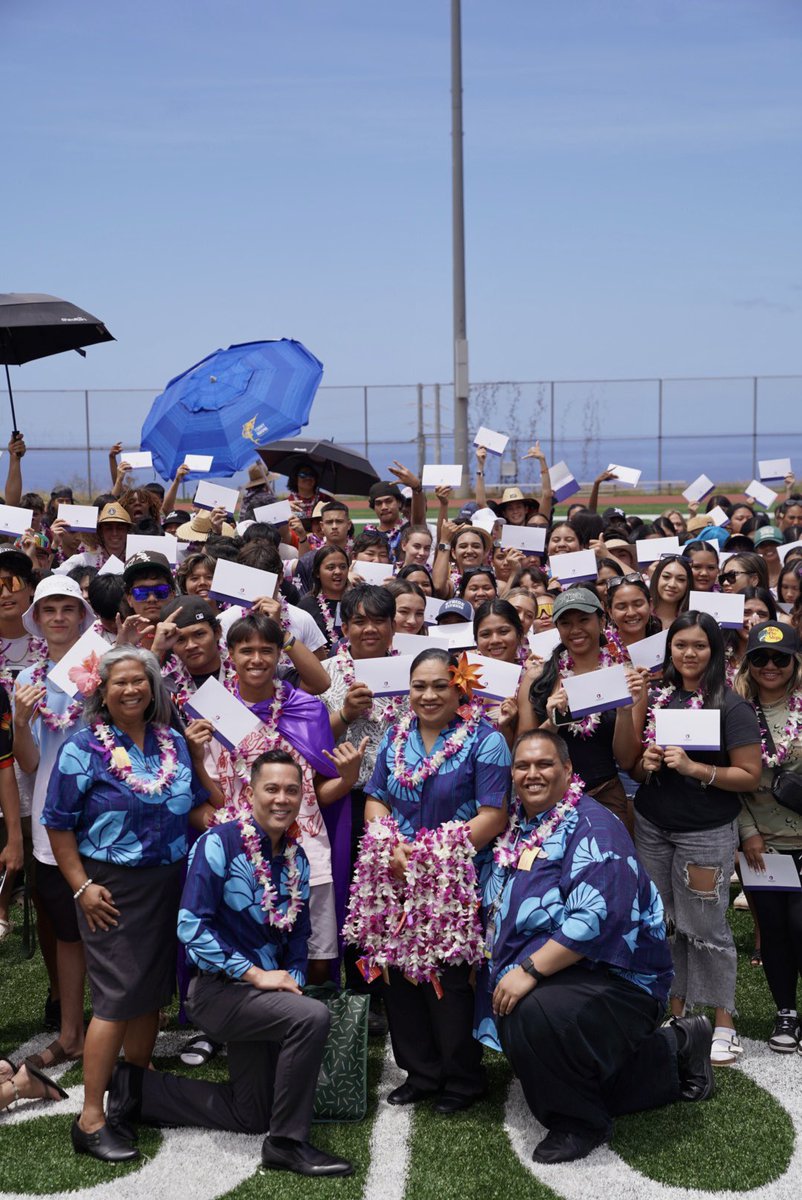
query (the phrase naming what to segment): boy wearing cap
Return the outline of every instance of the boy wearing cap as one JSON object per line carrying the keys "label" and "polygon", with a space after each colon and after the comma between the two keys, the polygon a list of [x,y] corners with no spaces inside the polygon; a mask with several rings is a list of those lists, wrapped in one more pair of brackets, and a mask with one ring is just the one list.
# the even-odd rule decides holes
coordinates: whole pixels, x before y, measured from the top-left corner
{"label": "boy wearing cap", "polygon": [[47,658],[21,672],[15,686],[13,720],[15,755],[23,771],[36,772],[32,800],[32,825],[36,894],[55,931],[58,981],[61,1004],[61,1026],[59,1036],[41,1055],[32,1056],[33,1065],[46,1069],[80,1056],[83,1046],[84,954],[71,889],[59,871],[45,827],[40,823],[49,779],[61,747],[82,721],[82,699],[72,698],[48,678],[49,671],[65,656],[82,634],[94,623],[94,615],[77,582],[55,574],[40,582],[22,619],[27,632],[47,643]]}
{"label": "boy wearing cap", "polygon": [[397,483],[385,480],[372,485],[368,494],[368,501],[378,518],[378,524],[365,525],[365,530],[377,530],[386,535],[389,543],[392,560],[396,560],[401,533],[407,524],[425,524],[426,505],[420,478],[399,463],[394,462],[390,470],[401,482],[412,489],[412,504],[409,522],[402,514],[404,498],[400,488]]}
{"label": "boy wearing cap", "polygon": [[151,649],[162,609],[167,601],[174,595],[176,590],[171,567],[165,555],[155,551],[140,551],[127,560],[123,574],[126,601],[134,614],[123,623],[123,640],[133,640],[142,648]]}

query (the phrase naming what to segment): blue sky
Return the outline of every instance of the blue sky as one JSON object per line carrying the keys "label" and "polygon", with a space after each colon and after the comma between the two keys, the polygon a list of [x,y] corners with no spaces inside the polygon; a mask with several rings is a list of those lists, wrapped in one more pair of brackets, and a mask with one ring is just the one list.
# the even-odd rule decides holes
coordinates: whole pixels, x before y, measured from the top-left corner
{"label": "blue sky", "polygon": [[[3,144],[1,291],[43,291],[70,298],[103,318],[119,342],[15,369],[18,388],[156,387],[218,346],[260,337],[297,336],[324,361],[326,384],[445,381],[451,378],[449,6],[447,0],[282,0],[73,0],[3,0],[0,4],[0,93],[6,115]],[[802,270],[799,252],[802,10],[795,0],[494,0],[463,3],[468,326],[472,380],[798,373]]]}

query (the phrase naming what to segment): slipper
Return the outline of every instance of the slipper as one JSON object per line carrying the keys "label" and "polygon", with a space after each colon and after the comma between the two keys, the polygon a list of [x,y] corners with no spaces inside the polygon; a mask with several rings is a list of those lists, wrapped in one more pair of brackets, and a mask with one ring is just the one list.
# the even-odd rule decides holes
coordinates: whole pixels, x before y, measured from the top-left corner
{"label": "slipper", "polygon": [[211,1060],[220,1048],[219,1044],[210,1040],[206,1035],[198,1035],[189,1041],[179,1055],[181,1061],[184,1065],[192,1067],[201,1067]]}
{"label": "slipper", "polygon": [[9,921],[5,919],[0,919],[0,941],[4,940],[11,932],[11,926]]}
{"label": "slipper", "polygon": [[[18,1068],[12,1060],[6,1056],[0,1056],[0,1066],[6,1063],[11,1070],[8,1079],[10,1080],[17,1072]],[[6,1082],[9,1080],[2,1080],[2,1082]]]}
{"label": "slipper", "polygon": [[[27,1061],[23,1064],[26,1070],[30,1076],[40,1081],[47,1087],[57,1091],[61,1099],[69,1099],[69,1093],[59,1084],[42,1071],[32,1065]],[[37,1099],[53,1099],[46,1095],[45,1097],[37,1097]]]}
{"label": "slipper", "polygon": [[41,1054],[30,1055],[25,1059],[26,1064],[32,1065],[39,1070],[46,1068],[50,1069],[68,1062],[79,1061],[83,1055],[68,1055],[59,1040],[54,1040],[45,1048],[45,1053],[53,1056],[46,1062]]}

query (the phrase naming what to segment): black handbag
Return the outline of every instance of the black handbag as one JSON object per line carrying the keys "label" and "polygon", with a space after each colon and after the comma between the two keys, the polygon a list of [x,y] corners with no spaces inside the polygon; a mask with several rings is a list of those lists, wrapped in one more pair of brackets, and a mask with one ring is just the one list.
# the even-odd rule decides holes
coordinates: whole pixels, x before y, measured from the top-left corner
{"label": "black handbag", "polygon": [[[798,815],[802,815],[802,774],[792,770],[775,767],[771,784],[771,792],[778,803],[794,812]],[[762,735],[770,755],[775,752],[776,747],[760,704],[756,702],[755,706]]]}

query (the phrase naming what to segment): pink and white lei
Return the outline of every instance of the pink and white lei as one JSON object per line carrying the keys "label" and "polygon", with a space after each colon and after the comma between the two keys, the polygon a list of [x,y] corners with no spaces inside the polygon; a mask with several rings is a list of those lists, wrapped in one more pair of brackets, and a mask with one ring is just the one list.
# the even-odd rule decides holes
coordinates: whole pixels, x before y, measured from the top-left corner
{"label": "pink and white lei", "polygon": [[[408,709],[408,696],[397,696],[384,698],[375,697],[370,711],[363,715],[363,719],[393,723]],[[356,681],[356,676],[353,658],[348,643],[342,643],[339,647],[335,656],[335,661],[339,664],[343,680],[349,689]],[[395,656],[399,652],[390,649],[389,656]]]}
{"label": "pink and white lei", "polygon": [[289,895],[285,914],[281,912],[277,891],[272,882],[271,862],[262,855],[261,840],[251,819],[251,809],[243,807],[238,818],[242,844],[263,892],[260,905],[264,913],[264,923],[285,932],[292,928],[302,907],[301,873],[297,861],[297,842],[287,834],[287,844],[284,854],[288,869],[287,888]]}
{"label": "pink and white lei", "polygon": [[[63,714],[57,714],[42,702],[38,706],[35,711],[35,716],[41,718],[47,728],[54,732],[63,732],[71,727],[80,717],[83,711],[83,697],[71,702]],[[46,686],[47,666],[47,652],[46,643],[41,643],[45,646],[44,657],[39,659],[32,669],[31,682],[32,686]]]}
{"label": "pink and white lei", "polygon": [[540,822],[527,836],[524,841],[520,841],[521,817],[523,810],[519,802],[506,831],[497,841],[493,853],[494,862],[502,868],[507,869],[515,866],[524,851],[537,848],[550,838],[562,821],[575,809],[585,790],[585,785],[580,776],[574,774],[565,793],[551,811],[550,815]]}
{"label": "pink and white lei", "polygon": [[779,738],[774,738],[775,754],[769,754],[767,742],[763,728],[763,722],[761,722],[761,754],[763,766],[767,768],[773,768],[779,766],[788,759],[792,743],[802,738],[802,693],[797,692],[791,694],[787,700],[789,715],[787,721]]}
{"label": "pink and white lei", "polygon": [[123,783],[132,791],[140,795],[155,796],[167,788],[176,776],[178,767],[178,758],[174,742],[168,726],[153,726],[160,755],[160,761],[154,778],[146,781],[134,774],[132,765],[126,749],[117,743],[113,730],[109,726],[99,722],[93,728],[93,732],[108,756],[106,767],[110,774]]}
{"label": "pink and white lei", "polygon": [[[10,668],[6,655],[0,649],[0,687],[5,689],[9,697],[13,696],[15,680],[14,674]],[[31,635],[29,646],[29,653],[38,663],[45,664],[48,657],[47,644],[45,640]]]}
{"label": "pink and white lei", "polygon": [[[565,727],[573,735],[586,739],[591,738],[601,723],[601,713],[597,711],[589,714],[580,720],[571,722]],[[568,650],[564,649],[558,657],[558,669],[560,678],[564,679],[573,675],[574,661]],[[599,648],[599,668],[605,668],[616,664],[616,660],[613,656],[608,646]]]}
{"label": "pink and white lei", "polygon": [[[162,672],[165,681],[172,681],[171,696],[182,713],[186,703],[197,689],[191,674],[186,666],[174,652],[163,665]],[[218,648],[221,664],[223,686],[230,692],[234,692],[237,681],[237,675],[224,640],[219,639]]]}
{"label": "pink and white lei", "polygon": [[401,717],[393,729],[393,739],[391,745],[393,753],[393,772],[395,780],[406,788],[415,788],[437,773],[443,764],[460,750],[477,729],[479,718],[473,709],[453,733],[447,738],[442,748],[431,755],[424,757],[414,770],[410,770],[405,759],[405,750],[410,734],[414,714],[410,712]]}
{"label": "pink and white lei", "polygon": [[[642,738],[642,743],[645,748],[655,742],[655,710],[665,708],[676,690],[674,686],[670,685],[654,690],[650,695],[649,706]],[[689,696],[683,707],[691,709],[701,709],[704,705],[704,697],[702,692],[698,691]]]}
{"label": "pink and white lei", "polygon": [[322,595],[318,595],[316,599],[325,627],[327,640],[330,646],[336,645],[338,639],[338,635],[336,631],[335,619],[332,615],[326,600]]}

